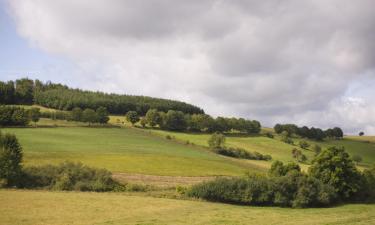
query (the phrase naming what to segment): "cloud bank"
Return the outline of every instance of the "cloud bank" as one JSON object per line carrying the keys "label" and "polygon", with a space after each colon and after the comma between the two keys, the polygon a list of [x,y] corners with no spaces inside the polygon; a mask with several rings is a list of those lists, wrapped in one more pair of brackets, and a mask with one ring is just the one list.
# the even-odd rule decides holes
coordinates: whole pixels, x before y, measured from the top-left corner
{"label": "cloud bank", "polygon": [[372,0],[351,1],[347,0],[284,0],[257,1],[253,0],[192,0],[188,1],[176,0],[96,0],[54,0],[11,0],[8,4],[20,34],[36,46],[51,54],[61,55],[68,58],[76,64],[80,71],[80,86],[113,92],[148,95],[183,100],[203,107],[207,113],[214,115],[239,116],[258,119],[268,126],[278,122],[295,122],[308,125],[324,127],[340,125],[348,132],[357,132],[361,130],[375,134],[375,102],[371,84],[375,84],[375,17]]}

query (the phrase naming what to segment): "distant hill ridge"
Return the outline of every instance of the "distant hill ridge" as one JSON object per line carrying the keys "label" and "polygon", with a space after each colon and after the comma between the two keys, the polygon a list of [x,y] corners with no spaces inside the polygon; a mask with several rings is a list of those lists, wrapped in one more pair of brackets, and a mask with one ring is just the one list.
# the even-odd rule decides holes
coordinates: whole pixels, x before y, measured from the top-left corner
{"label": "distant hill ridge", "polygon": [[179,101],[145,96],[110,94],[102,92],[69,88],[68,86],[61,84],[49,82],[44,83],[39,80],[33,80],[26,78],[13,81],[0,82],[0,104],[38,104],[47,107],[62,110],[71,110],[75,107],[96,109],[101,106],[106,107],[109,112],[113,114],[123,114],[129,111],[136,111],[143,116],[149,109],[155,109],[166,112],[169,110],[174,110],[181,111],[188,114],[204,114],[204,110],[194,105]]}

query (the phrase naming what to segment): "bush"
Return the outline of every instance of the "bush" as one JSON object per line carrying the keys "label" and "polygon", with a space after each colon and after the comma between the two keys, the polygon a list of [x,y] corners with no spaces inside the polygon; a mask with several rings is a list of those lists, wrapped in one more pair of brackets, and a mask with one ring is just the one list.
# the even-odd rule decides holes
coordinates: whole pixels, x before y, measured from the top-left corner
{"label": "bush", "polygon": [[241,148],[228,148],[222,147],[224,148],[215,148],[214,151],[215,153],[231,157],[238,158],[246,159],[259,160],[265,160],[267,161],[272,159],[273,158],[269,155],[264,155],[260,153],[256,152],[253,152],[253,153]]}
{"label": "bush", "polygon": [[0,178],[2,186],[13,185],[15,184],[17,180],[21,173],[21,164],[23,155],[22,148],[17,139],[15,135],[7,134],[3,135],[0,131]]}
{"label": "bush", "polygon": [[208,139],[208,144],[211,149],[223,149],[225,144],[225,136],[223,134],[219,133],[215,132],[217,133],[212,134],[209,140]]}
{"label": "bush", "polygon": [[19,185],[24,188],[38,188],[58,190],[64,190],[71,191],[69,190],[84,191],[95,191],[97,192],[110,191],[114,190],[116,186],[120,185],[112,179],[112,176],[110,172],[104,169],[98,169],[82,165],[81,163],[64,162],[59,165],[49,165],[28,167],[24,169],[22,178]]}
{"label": "bush", "polygon": [[285,176],[277,177],[269,177],[253,175],[243,178],[217,178],[216,180],[206,182],[192,186],[187,192],[188,197],[200,198],[211,201],[240,204],[265,206],[266,205],[289,207],[299,207],[322,206],[331,204],[335,198],[333,189],[314,178],[308,177],[299,172],[295,171]]}
{"label": "bush", "polygon": [[274,138],[274,136],[271,132],[267,132],[266,135],[266,137],[270,138]]}
{"label": "bush", "polygon": [[300,141],[299,144],[299,146],[303,149],[308,149],[310,145],[308,142],[304,141]]}

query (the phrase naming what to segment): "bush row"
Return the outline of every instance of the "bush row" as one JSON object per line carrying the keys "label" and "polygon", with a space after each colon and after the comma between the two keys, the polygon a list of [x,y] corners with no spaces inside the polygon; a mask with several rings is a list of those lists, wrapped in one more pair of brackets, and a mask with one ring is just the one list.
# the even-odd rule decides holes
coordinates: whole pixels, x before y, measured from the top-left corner
{"label": "bush row", "polygon": [[269,155],[264,155],[258,152],[250,152],[244,149],[240,148],[229,148],[223,147],[225,148],[217,148],[213,150],[215,153],[231,157],[238,158],[256,160],[263,160],[268,161],[272,159],[273,158]]}

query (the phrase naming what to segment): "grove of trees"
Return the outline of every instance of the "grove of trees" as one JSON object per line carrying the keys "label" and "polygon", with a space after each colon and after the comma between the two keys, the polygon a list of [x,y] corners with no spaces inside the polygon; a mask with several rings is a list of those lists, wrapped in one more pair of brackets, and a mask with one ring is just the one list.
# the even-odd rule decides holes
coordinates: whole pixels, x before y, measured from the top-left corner
{"label": "grove of trees", "polygon": [[105,107],[111,114],[124,114],[130,111],[135,111],[140,115],[145,115],[148,110],[152,108],[166,112],[169,110],[181,111],[188,114],[201,114],[205,112],[198,107],[183,102],[172,100],[142,96],[111,94],[107,94],[102,92],[86,91],[78,89],[73,89],[61,84],[55,84],[50,82],[44,83],[38,80],[34,81],[30,79],[24,78],[15,81],[1,82],[0,80],[0,104],[38,104],[47,107],[62,110],[67,110],[69,111],[76,107],[79,107],[83,109],[89,108],[96,110],[100,107]]}
{"label": "grove of trees", "polygon": [[274,127],[275,132],[279,134],[280,134],[287,131],[288,135],[294,135],[292,134],[298,135],[304,138],[315,139],[313,140],[321,141],[325,138],[333,138],[338,139],[342,138],[344,134],[343,133],[342,129],[338,127],[328,129],[324,131],[322,129],[313,127],[309,128],[307,126],[299,127],[297,125],[293,124],[276,124]]}

